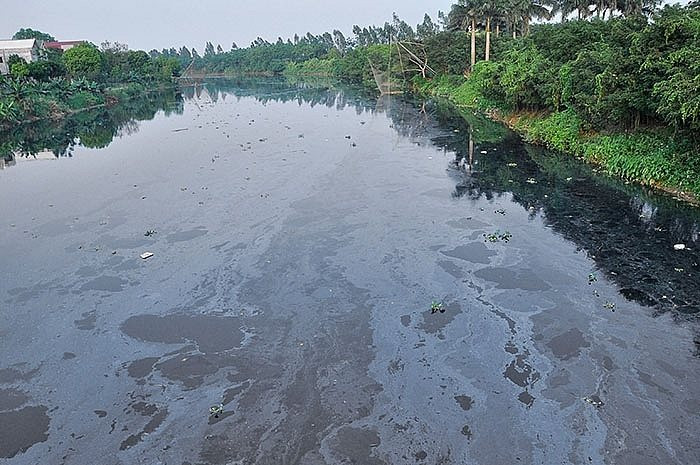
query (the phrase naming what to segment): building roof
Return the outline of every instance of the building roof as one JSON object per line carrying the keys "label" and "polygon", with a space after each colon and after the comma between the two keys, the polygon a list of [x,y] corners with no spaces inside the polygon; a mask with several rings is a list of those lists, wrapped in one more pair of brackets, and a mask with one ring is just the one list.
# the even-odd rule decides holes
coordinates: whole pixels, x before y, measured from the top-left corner
{"label": "building roof", "polygon": [[66,41],[48,41],[43,43],[44,47],[49,48],[61,48],[62,46],[73,45],[77,45],[81,44],[85,42],[84,40],[70,40]]}
{"label": "building roof", "polygon": [[36,39],[26,39],[22,40],[0,40],[0,50],[15,49],[21,49],[34,48],[36,41]]}

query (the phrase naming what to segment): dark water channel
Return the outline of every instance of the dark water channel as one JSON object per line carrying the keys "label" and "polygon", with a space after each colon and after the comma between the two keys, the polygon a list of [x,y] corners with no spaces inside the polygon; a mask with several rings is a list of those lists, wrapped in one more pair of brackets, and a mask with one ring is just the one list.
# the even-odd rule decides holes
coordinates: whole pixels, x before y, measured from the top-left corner
{"label": "dark water channel", "polygon": [[697,314],[700,309],[700,211],[605,176],[566,157],[530,147],[502,127],[437,102],[371,97],[349,88],[270,81],[214,81],[71,118],[57,126],[42,122],[0,137],[0,447],[0,463],[18,464],[569,464],[700,464],[700,364]]}

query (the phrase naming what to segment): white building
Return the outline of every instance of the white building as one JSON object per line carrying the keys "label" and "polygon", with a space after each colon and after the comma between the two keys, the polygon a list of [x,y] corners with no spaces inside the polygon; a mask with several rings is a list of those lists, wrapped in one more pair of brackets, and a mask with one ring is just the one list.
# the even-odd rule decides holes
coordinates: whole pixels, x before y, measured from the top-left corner
{"label": "white building", "polygon": [[24,40],[0,40],[0,74],[8,74],[10,70],[7,63],[11,56],[16,55],[28,62],[33,62],[38,60],[40,56],[40,51],[42,46],[40,42],[35,39],[28,39]]}

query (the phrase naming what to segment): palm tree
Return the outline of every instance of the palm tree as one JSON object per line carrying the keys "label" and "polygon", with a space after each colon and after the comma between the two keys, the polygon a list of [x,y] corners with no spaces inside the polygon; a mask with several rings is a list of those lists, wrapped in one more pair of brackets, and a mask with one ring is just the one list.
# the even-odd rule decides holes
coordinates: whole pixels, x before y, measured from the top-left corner
{"label": "palm tree", "polygon": [[452,29],[469,30],[471,35],[470,48],[470,70],[473,70],[476,60],[476,36],[477,18],[480,12],[480,4],[478,0],[459,0],[457,4],[453,4],[452,8],[448,16],[448,27]]}
{"label": "palm tree", "polygon": [[568,16],[575,11],[577,12],[578,19],[585,19],[591,15],[590,7],[595,4],[595,0],[555,0],[551,14],[561,13],[561,21],[565,22]]}
{"label": "palm tree", "polygon": [[648,15],[652,14],[656,8],[661,2],[660,0],[619,0],[618,7],[624,16],[641,15],[641,14]]}
{"label": "palm tree", "polygon": [[533,19],[551,19],[552,15],[552,11],[547,8],[547,3],[541,0],[529,0],[524,2],[524,7],[520,10],[524,28],[524,35],[529,35],[530,29],[530,24]]}
{"label": "palm tree", "polygon": [[485,61],[490,61],[491,35],[491,23],[493,18],[499,16],[502,11],[502,6],[500,1],[496,0],[480,0],[478,10],[482,16],[486,18],[486,25],[485,30],[486,34],[485,57]]}

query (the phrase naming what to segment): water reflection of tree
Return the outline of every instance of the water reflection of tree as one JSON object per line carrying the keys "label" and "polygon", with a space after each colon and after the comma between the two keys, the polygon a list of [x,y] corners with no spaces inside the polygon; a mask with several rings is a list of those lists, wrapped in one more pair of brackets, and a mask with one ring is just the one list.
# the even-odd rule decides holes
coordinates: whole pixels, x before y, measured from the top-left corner
{"label": "water reflection of tree", "polygon": [[42,120],[16,128],[11,132],[0,134],[0,156],[7,160],[13,157],[32,157],[41,152],[50,151],[57,157],[71,156],[76,145],[80,144],[89,148],[103,148],[110,144],[114,137],[125,133],[132,134],[138,130],[138,121],[151,120],[161,110],[167,115],[173,112],[183,113],[183,100],[177,92],[172,92],[152,93],[137,99],[126,100],[114,106],[74,114],[60,121]]}
{"label": "water reflection of tree", "polygon": [[[295,101],[312,106],[323,105],[340,109],[353,105],[357,112],[383,112],[389,117],[396,132],[418,144],[432,144],[453,155],[450,172],[455,180],[454,197],[491,198],[508,194],[532,216],[542,213],[549,227],[588,253],[598,268],[620,287],[620,292],[628,298],[661,311],[671,310],[678,314],[696,314],[700,309],[700,281],[699,254],[693,250],[680,253],[673,250],[673,243],[683,242],[695,249],[700,233],[700,212],[663,196],[654,195],[642,189],[593,172],[591,167],[566,156],[523,144],[519,137],[503,126],[466,110],[460,110],[445,102],[414,100],[409,97],[366,97],[360,90],[335,86],[331,83],[289,83],[283,80],[266,80],[262,88],[259,80],[238,80],[207,87],[207,91],[230,94],[238,98],[253,97],[263,103]],[[579,270],[587,275],[592,270]]]}
{"label": "water reflection of tree", "polygon": [[228,96],[232,96],[238,99],[245,98],[253,98],[264,105],[273,102],[283,103],[293,101],[299,105],[320,106],[342,110],[349,106],[355,108],[358,114],[375,111],[375,97],[367,92],[365,88],[348,86],[338,86],[335,82],[325,79],[299,81],[280,77],[274,78],[236,77],[234,78],[223,78],[194,81],[185,87],[182,92],[185,99],[215,102]]}
{"label": "water reflection of tree", "polygon": [[[507,193],[532,215],[541,212],[547,225],[588,254],[607,277],[617,284],[625,297],[658,310],[688,315],[700,313],[700,254],[694,250],[700,245],[700,213],[697,209],[675,201],[668,197],[651,193],[638,186],[628,185],[618,180],[594,173],[592,168],[565,155],[522,144],[516,139],[509,138],[497,144],[482,145],[486,154],[477,151],[478,169],[472,173],[461,173],[454,192],[454,197],[491,198]],[[456,151],[456,160],[468,156],[462,136],[455,134],[433,142]],[[678,252],[673,249],[674,243],[683,243],[693,250]],[[591,270],[579,270],[586,274]]]}

